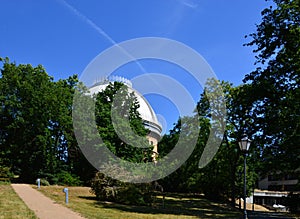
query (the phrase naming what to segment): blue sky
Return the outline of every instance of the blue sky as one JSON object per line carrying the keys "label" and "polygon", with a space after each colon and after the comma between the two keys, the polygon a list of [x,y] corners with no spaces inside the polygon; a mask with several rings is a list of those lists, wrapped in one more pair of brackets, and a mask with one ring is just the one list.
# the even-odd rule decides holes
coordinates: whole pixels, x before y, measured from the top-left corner
{"label": "blue sky", "polygon": [[[232,82],[235,86],[241,84],[244,75],[254,69],[254,55],[251,49],[242,45],[250,40],[243,37],[255,31],[255,24],[259,23],[261,19],[260,12],[271,4],[263,0],[146,0],[91,0],[87,1],[77,0],[27,0],[21,1],[1,0],[0,27],[0,56],[9,58],[17,63],[30,63],[34,65],[42,64],[50,75],[56,79],[65,78],[75,73],[80,75],[91,60],[101,52],[116,43],[139,37],[164,37],[179,41],[194,49],[203,56],[212,68],[219,79]],[[149,100],[156,111],[164,116],[169,126],[176,120],[176,114],[171,109],[170,103],[166,103],[163,111],[162,104],[156,105],[155,101],[161,103],[162,99],[154,101],[150,95]],[[158,72],[173,68],[149,61],[144,61],[143,65],[147,71]],[[132,66],[122,68],[123,76],[131,77],[130,73],[138,71]],[[191,90],[193,96],[196,100],[200,93],[196,90]]]}

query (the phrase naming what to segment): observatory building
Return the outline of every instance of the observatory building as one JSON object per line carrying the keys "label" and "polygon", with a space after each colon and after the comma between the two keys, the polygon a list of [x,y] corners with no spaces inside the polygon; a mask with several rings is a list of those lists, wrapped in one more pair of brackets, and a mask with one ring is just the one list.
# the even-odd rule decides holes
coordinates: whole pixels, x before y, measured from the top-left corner
{"label": "observatory building", "polygon": [[95,83],[94,85],[89,88],[89,90],[92,95],[98,93],[102,91],[108,86],[110,82],[116,82],[114,81],[120,82],[126,85],[127,85],[129,94],[130,93],[134,93],[140,106],[138,110],[143,121],[145,128],[149,130],[147,137],[148,140],[150,145],[153,145],[153,153],[152,157],[154,162],[156,161],[156,158],[158,154],[158,149],[157,147],[159,139],[160,141],[162,131],[162,127],[160,123],[159,123],[156,115],[154,111],[148,101],[137,91],[132,88],[132,84],[129,80],[122,77],[117,76],[113,76],[108,78],[107,78]]}

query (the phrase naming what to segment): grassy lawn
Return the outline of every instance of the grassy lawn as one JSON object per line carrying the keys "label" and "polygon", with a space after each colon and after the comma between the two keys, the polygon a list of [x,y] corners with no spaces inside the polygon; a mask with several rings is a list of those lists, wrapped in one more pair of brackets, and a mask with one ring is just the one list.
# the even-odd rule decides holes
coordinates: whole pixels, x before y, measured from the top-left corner
{"label": "grassy lawn", "polygon": [[2,183],[0,181],[0,218],[3,219],[25,219],[23,218],[33,219],[37,218],[33,212],[28,208],[15,192],[11,186],[7,183]]}
{"label": "grassy lawn", "polygon": [[[149,219],[153,218],[166,219],[181,218],[179,219],[192,218],[239,218],[241,214],[237,211],[229,208],[223,204],[214,203],[200,197],[189,197],[178,194],[168,195],[165,200],[165,207],[162,206],[162,197],[157,197],[157,203],[155,207],[128,206],[114,203],[102,202],[97,201],[94,196],[89,192],[89,188],[85,187],[68,187],[69,191],[69,202],[68,207],[79,213],[87,218],[112,219],[110,218],[120,219],[120,218],[124,219],[128,218],[133,219]],[[62,191],[64,187],[60,186],[44,186],[39,190],[44,194],[59,203],[65,205],[65,197],[63,191]]]}

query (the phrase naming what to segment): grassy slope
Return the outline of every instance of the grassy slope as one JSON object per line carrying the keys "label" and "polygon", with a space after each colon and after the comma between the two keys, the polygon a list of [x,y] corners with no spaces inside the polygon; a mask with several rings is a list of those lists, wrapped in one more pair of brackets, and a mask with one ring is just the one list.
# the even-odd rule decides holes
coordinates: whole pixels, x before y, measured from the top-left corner
{"label": "grassy slope", "polygon": [[0,218],[3,219],[22,219],[26,218],[31,219],[35,219],[37,218],[33,212],[34,211],[31,211],[19,197],[15,192],[13,189],[9,184],[5,184],[1,183],[0,186]]}
{"label": "grassy slope", "polygon": [[[128,218],[132,219],[159,218],[159,219],[188,218],[239,218],[240,214],[235,210],[230,210],[227,206],[220,204],[210,202],[205,199],[198,197],[185,197],[178,195],[170,195],[166,197],[164,209],[161,204],[162,202],[161,196],[157,198],[157,207],[145,207],[129,206],[112,203],[102,202],[98,202],[93,195],[89,192],[89,188],[83,187],[69,187],[69,202],[68,207],[79,213],[87,218],[112,219],[117,219],[121,218],[124,219]],[[61,204],[65,204],[65,199],[62,186],[51,186],[47,187],[42,187],[40,191],[52,199]]]}

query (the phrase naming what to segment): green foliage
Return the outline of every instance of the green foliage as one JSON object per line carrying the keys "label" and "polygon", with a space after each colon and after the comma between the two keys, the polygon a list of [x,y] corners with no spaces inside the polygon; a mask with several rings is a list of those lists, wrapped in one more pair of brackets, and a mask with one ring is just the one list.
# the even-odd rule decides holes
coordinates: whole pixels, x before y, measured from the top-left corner
{"label": "green foliage", "polygon": [[46,181],[50,185],[62,185],[75,186],[79,186],[83,184],[83,183],[78,176],[69,172],[65,171],[62,170],[54,174],[48,173],[39,173],[39,178],[40,178]]}
{"label": "green foliage", "polygon": [[47,179],[43,178],[41,178],[40,181],[40,185],[43,186],[50,186],[50,184]]}
{"label": "green foliage", "polygon": [[62,171],[57,174],[56,173],[57,181],[55,184],[62,185],[74,186],[78,186],[82,185],[82,183],[79,178],[79,177],[75,175],[65,171]]}
{"label": "green foliage", "polygon": [[[135,95],[129,92],[129,88],[125,85],[119,82],[109,83],[106,88],[98,93],[93,97],[95,101],[95,111],[93,113],[95,117],[98,132],[100,135],[104,144],[100,145],[93,142],[95,132],[91,133],[88,124],[84,123],[89,119],[82,118],[87,114],[85,110],[89,104],[83,104],[91,101],[88,96],[78,96],[82,99],[78,103],[77,109],[83,108],[82,116],[78,116],[78,121],[81,127],[79,131],[86,145],[91,145],[91,149],[97,154],[102,147],[106,147],[115,155],[125,161],[136,163],[143,162],[146,153],[151,149],[146,136],[149,130],[145,129],[138,111],[139,104]],[[99,200],[113,201],[126,204],[143,205],[147,204],[151,199],[151,195],[145,185],[140,185],[121,182],[105,176],[99,172],[91,182],[91,187],[93,192]],[[111,169],[110,174],[115,174],[119,176],[129,176],[125,170],[112,164],[105,167]],[[138,146],[148,147],[148,149],[140,148]],[[100,164],[98,168],[104,168]],[[81,115],[79,110],[77,115]]]}
{"label": "green foliage", "polygon": [[92,181],[91,185],[91,189],[92,193],[96,195],[97,199],[103,201],[109,201],[116,202],[124,204],[133,205],[148,205],[152,203],[154,199],[153,198],[153,190],[150,184],[137,184],[127,183],[121,182],[106,176],[102,172],[98,172],[95,177]]}
{"label": "green foliage", "polygon": [[143,145],[149,148],[149,144],[145,136],[149,132],[144,127],[143,123],[138,111],[139,105],[137,99],[133,93],[130,93],[127,86],[118,82],[108,84],[107,88],[96,95],[95,113],[97,128],[102,139],[106,146],[117,156],[122,159],[132,162],[141,162],[144,157],[144,149],[137,147]]}
{"label": "green foliage", "polygon": [[1,148],[0,159],[4,165],[12,167],[11,171],[19,175],[21,180],[27,182],[33,182],[38,176],[40,172],[51,174],[55,174],[61,169],[65,168],[67,162],[71,162],[67,156],[69,148],[76,144],[72,130],[71,110],[73,93],[78,80],[76,75],[65,80],[61,80],[54,82],[52,77],[49,76],[41,65],[34,67],[30,65],[10,63],[8,59],[3,59],[3,66],[1,70],[0,87],[0,100],[1,104],[0,113],[1,120],[0,129],[0,144]]}
{"label": "green foliage", "polygon": [[[170,134],[163,136],[162,140],[160,141],[158,146],[160,155],[160,158],[167,155],[173,148],[178,142],[179,138],[183,139],[183,145],[189,145],[189,138],[199,139],[193,152],[189,158],[181,167],[171,174],[163,179],[159,180],[159,182],[163,187],[166,191],[177,192],[201,192],[198,181],[201,174],[198,167],[199,161],[206,141],[208,136],[208,125],[207,120],[201,119],[199,121],[199,127],[191,127],[191,118],[181,118],[170,132]],[[192,130],[196,130],[200,128],[199,136],[194,136],[197,134],[191,131],[190,134],[193,136],[190,136],[186,133],[182,132],[182,127],[186,127],[189,126]],[[181,146],[182,150],[185,149]]]}
{"label": "green foliage", "polygon": [[[248,91],[250,90],[248,85],[234,87],[230,84],[226,82],[220,82],[213,79],[208,81],[206,89],[201,96],[197,106],[198,120],[198,130],[199,128],[198,141],[195,150],[187,161],[175,172],[159,181],[167,191],[193,192],[204,193],[207,198],[215,200],[228,200],[230,197],[234,202],[235,198],[242,196],[243,189],[243,158],[237,143],[243,132],[251,133],[253,122],[251,108],[251,102],[249,102],[250,97]],[[220,130],[225,130],[220,146],[218,151],[211,161],[205,166],[199,169],[199,163],[208,139],[212,126],[214,126],[215,133],[221,133]],[[177,142],[180,137],[185,134],[181,132],[181,127],[187,125],[183,122],[190,120],[180,120],[176,125],[169,135],[164,136],[159,145],[160,153],[164,155],[168,153]],[[257,175],[255,173],[257,169],[255,158],[257,156],[255,147],[251,147],[251,157],[248,157],[247,187],[252,189],[257,179]],[[226,113],[221,113],[224,112],[222,101],[226,101]],[[212,118],[212,109],[215,109],[214,114],[219,116]],[[216,89],[219,83],[224,90]]]}
{"label": "green foliage", "polygon": [[261,157],[262,163],[262,172],[274,172],[279,169],[283,172],[289,172],[295,170],[299,167],[300,157],[299,139],[300,133],[299,125],[300,123],[300,116],[299,112],[300,106],[300,45],[300,0],[294,0],[287,1],[281,0],[274,0],[275,7],[266,8],[262,13],[262,22],[258,24],[256,32],[250,35],[252,41],[246,45],[255,47],[254,51],[256,55],[258,68],[245,77],[245,81],[250,82],[252,86],[252,91],[248,92],[255,98],[251,101],[253,108],[253,112],[257,115],[255,119],[256,128],[259,133],[255,141],[261,146],[262,155]]}
{"label": "green foliage", "polygon": [[14,174],[11,172],[9,167],[1,166],[0,167],[0,181],[9,181],[13,178]]}

